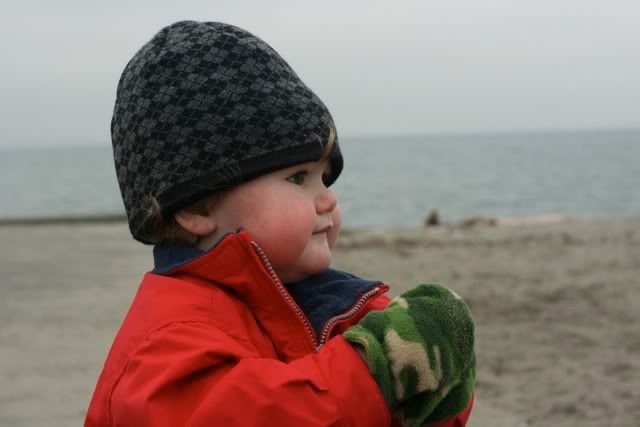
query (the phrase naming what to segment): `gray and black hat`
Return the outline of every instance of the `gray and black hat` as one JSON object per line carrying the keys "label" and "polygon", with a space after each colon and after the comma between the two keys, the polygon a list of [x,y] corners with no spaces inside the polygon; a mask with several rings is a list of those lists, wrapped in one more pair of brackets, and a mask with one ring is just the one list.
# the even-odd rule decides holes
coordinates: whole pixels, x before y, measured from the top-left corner
{"label": "gray and black hat", "polygon": [[[172,213],[214,192],[231,187],[268,172],[298,164],[320,159],[331,130],[335,128],[332,117],[324,104],[301,80],[279,54],[264,41],[244,30],[224,23],[181,21],[162,29],[134,55],[125,68],[119,81],[111,128],[115,167],[132,236],[143,243],[151,243],[145,236],[145,218],[152,196],[159,202],[163,217],[169,218]],[[327,181],[329,185],[336,180],[344,165],[337,141],[330,154],[331,174]]]}

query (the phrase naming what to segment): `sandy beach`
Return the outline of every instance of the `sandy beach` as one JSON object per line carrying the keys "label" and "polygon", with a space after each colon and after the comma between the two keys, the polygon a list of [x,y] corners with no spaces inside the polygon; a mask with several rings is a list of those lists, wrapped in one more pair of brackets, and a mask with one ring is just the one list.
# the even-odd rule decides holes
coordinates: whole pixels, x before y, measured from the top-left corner
{"label": "sandy beach", "polygon": [[[396,295],[420,282],[438,282],[453,289],[469,303],[476,321],[478,367],[477,408],[469,425],[483,427],[512,426],[637,426],[640,412],[640,219],[611,220],[550,218],[536,221],[514,220],[464,227],[451,225],[417,229],[354,230],[344,231],[334,258],[334,267],[390,283]],[[65,426],[80,425],[104,359],[143,273],[151,268],[151,251],[130,238],[125,222],[115,221],[104,223],[13,224],[0,226],[0,266],[2,273],[0,310],[0,426]]]}

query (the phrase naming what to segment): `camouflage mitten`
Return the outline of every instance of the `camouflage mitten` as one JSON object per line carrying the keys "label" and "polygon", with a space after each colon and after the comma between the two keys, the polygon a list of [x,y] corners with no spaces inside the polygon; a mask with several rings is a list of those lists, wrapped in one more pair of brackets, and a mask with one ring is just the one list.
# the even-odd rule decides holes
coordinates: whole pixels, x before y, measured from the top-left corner
{"label": "camouflage mitten", "polygon": [[456,294],[438,285],[429,284],[419,286],[394,299],[384,311],[371,311],[356,325],[348,329],[344,334],[347,340],[363,347],[366,362],[388,405],[406,426],[416,426],[450,417],[465,409],[472,395],[475,377],[474,327],[469,308]]}

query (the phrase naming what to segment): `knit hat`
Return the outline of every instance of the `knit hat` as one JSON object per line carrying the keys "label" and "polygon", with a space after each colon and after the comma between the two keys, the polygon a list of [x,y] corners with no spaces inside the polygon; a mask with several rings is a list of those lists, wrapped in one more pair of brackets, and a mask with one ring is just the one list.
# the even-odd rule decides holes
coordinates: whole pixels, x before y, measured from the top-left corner
{"label": "knit hat", "polygon": [[[224,23],[183,21],[163,28],[133,56],[125,68],[119,81],[111,128],[115,167],[131,233],[134,238],[144,243],[152,243],[145,235],[147,213],[153,197],[159,202],[163,218],[168,219],[177,210],[220,190],[234,186],[263,174],[302,163],[319,160],[335,124],[325,105],[302,81],[278,53],[262,40],[242,29]],[[344,164],[336,139],[329,158],[332,166],[327,186],[335,182]]]}

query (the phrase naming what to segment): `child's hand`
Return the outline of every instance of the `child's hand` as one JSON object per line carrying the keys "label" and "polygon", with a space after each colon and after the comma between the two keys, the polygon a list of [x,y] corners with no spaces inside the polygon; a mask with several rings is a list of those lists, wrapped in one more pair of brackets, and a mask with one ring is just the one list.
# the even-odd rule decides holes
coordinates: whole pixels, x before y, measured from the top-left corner
{"label": "child's hand", "polygon": [[409,426],[419,426],[426,422],[447,418],[465,409],[471,397],[475,375],[474,327],[469,308],[456,294],[438,285],[430,284],[416,287],[393,300],[384,311],[371,311],[356,325],[346,331],[344,335],[347,340],[363,347],[367,364],[390,408]]}

